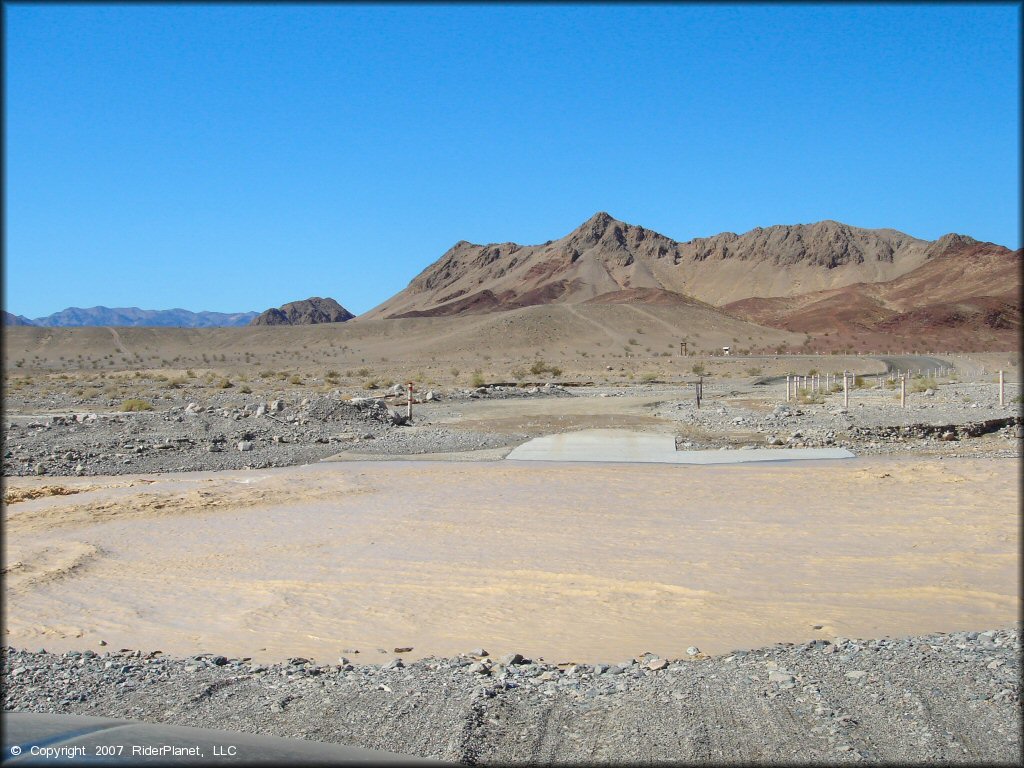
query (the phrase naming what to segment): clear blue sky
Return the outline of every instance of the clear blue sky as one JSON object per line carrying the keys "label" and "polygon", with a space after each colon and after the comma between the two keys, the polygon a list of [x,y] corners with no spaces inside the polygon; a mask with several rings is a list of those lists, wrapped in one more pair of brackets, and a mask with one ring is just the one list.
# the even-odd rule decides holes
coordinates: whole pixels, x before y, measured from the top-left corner
{"label": "clear blue sky", "polygon": [[6,5],[6,150],[5,309],[34,318],[71,306],[130,306],[228,311],[258,310],[314,295],[331,296],[358,314],[389,298],[457,241],[537,243],[560,237],[599,210],[680,240],[761,226],[834,219],[860,227],[891,227],[929,240],[951,231],[1019,248],[1019,8],[1014,5],[658,5],[364,6],[346,5]]}

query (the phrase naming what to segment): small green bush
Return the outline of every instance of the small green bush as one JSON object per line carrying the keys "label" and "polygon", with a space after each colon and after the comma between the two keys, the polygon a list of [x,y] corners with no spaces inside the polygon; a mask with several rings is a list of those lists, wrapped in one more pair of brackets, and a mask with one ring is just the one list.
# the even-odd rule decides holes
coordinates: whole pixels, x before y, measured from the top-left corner
{"label": "small green bush", "polygon": [[658,379],[658,374],[654,372],[644,372],[640,378],[642,383],[652,383]]}
{"label": "small green bush", "polygon": [[299,374],[295,373],[289,378],[289,382],[294,385],[303,385],[303,380]]}
{"label": "small green bush", "polygon": [[929,389],[937,390],[937,384],[935,380],[931,378],[919,378],[913,380],[909,391],[916,393],[923,392]]}
{"label": "small green bush", "polygon": [[147,401],[140,399],[125,399],[122,403],[120,410],[123,412],[131,412],[152,410],[153,406]]}

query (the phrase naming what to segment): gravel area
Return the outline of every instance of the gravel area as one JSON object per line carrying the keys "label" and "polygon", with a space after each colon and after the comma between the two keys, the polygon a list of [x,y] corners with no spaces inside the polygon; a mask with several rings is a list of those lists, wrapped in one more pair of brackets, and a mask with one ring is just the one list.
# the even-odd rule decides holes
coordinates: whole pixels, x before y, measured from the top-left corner
{"label": "gravel area", "polygon": [[682,762],[827,763],[839,762],[1019,764],[1021,756],[1020,626],[981,632],[961,632],[894,639],[816,641],[798,645],[784,644],[709,658],[693,647],[685,660],[663,659],[652,653],[610,664],[554,664],[513,655],[491,660],[482,648],[454,658],[402,662],[399,654],[372,652],[383,664],[354,664],[352,659],[372,654],[349,649],[326,665],[299,658],[271,665],[207,654],[182,659],[131,649],[51,653],[6,648],[4,654],[4,710],[94,715],[310,739],[475,764],[526,762],[636,762],[654,760]]}
{"label": "gravel area", "polygon": [[[362,454],[392,455],[467,451],[516,445],[528,439],[527,435],[478,432],[431,424],[441,401],[485,399],[572,397],[571,393],[557,386],[539,387],[484,387],[441,394],[425,393],[429,401],[416,404],[413,424],[405,423],[404,398],[391,405],[379,398],[347,397],[340,393],[268,400],[247,394],[216,394],[201,403],[173,401],[159,410],[132,412],[67,412],[44,415],[7,412],[4,425],[4,476],[116,475],[130,473],[218,470],[288,466],[314,462],[352,448]],[[30,400],[18,404],[21,410],[44,404]],[[51,411],[62,404],[51,400],[44,405]]]}
{"label": "gravel area", "polygon": [[843,393],[829,393],[813,403],[777,402],[773,405],[740,397],[706,400],[699,410],[693,400],[657,403],[653,415],[687,425],[686,433],[677,438],[677,447],[690,450],[726,447],[846,447],[859,455],[913,453],[966,457],[1020,457],[1020,439],[1024,437],[1020,404],[1009,402],[1000,407],[992,386],[966,385],[945,385],[908,397],[908,404],[902,408],[891,390],[856,390],[850,393],[849,407],[843,407]]}
{"label": "gravel area", "polygon": [[439,420],[451,413],[452,405],[484,400],[572,398],[665,398],[649,405],[650,415],[679,426],[677,448],[686,449],[757,447],[846,447],[861,455],[912,452],[951,456],[1018,457],[1024,432],[1018,403],[997,404],[992,385],[950,384],[910,396],[907,408],[900,408],[891,390],[854,390],[845,409],[841,393],[830,393],[814,403],[777,402],[778,393],[749,383],[716,382],[707,389],[703,407],[698,410],[686,386],[579,387],[494,385],[419,394],[412,425],[404,423],[404,396],[397,388],[389,399],[356,397],[340,392],[270,399],[233,392],[216,393],[199,402],[168,396],[154,402],[154,410],[135,412],[76,411],[73,397],[50,396],[45,402],[25,395],[7,405],[3,433],[5,476],[64,476],[259,468],[310,463],[345,451],[378,456],[464,452],[517,446],[534,435],[514,430],[486,430],[486,421],[473,430]]}

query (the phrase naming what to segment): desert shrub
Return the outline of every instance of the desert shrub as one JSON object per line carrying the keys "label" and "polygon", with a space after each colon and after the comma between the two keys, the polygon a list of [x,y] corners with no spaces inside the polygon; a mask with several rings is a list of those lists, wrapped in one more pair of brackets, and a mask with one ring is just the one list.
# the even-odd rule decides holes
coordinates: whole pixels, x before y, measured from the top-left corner
{"label": "desert shrub", "polygon": [[700,375],[704,374],[706,369],[703,363],[698,363],[693,365],[691,370],[695,374]]}
{"label": "desert shrub", "polygon": [[243,384],[240,388],[240,392],[244,394],[251,394],[252,390],[250,386],[247,384]]}
{"label": "desert shrub", "polygon": [[186,379],[180,377],[169,380],[166,386],[172,389],[180,389],[186,383]]}
{"label": "desert shrub", "polygon": [[535,375],[542,375],[547,372],[556,377],[562,375],[562,369],[556,366],[549,365],[542,360],[537,360],[530,366],[530,372]]}
{"label": "desert shrub", "polygon": [[526,371],[520,367],[516,367],[511,370],[511,375],[518,381],[520,381],[526,377]]}
{"label": "desert shrub", "polygon": [[824,404],[824,398],[821,393],[815,392],[808,388],[804,388],[797,391],[797,401],[803,404]]}
{"label": "desert shrub", "polygon": [[371,370],[365,367],[361,367],[354,372],[354,375],[358,377],[365,377],[371,375]]}
{"label": "desert shrub", "polygon": [[222,389],[231,388],[234,386],[227,378],[221,378],[217,383],[217,387]]}
{"label": "desert shrub", "polygon": [[289,383],[296,385],[302,385],[303,381],[302,377],[298,373],[294,373],[289,379]]}
{"label": "desert shrub", "polygon": [[140,399],[127,399],[122,402],[120,409],[123,412],[147,411],[153,408],[152,404],[147,401]]}
{"label": "desert shrub", "polygon": [[762,369],[759,367],[752,367],[747,369],[747,374],[751,376],[758,376],[762,375]]}
{"label": "desert shrub", "polygon": [[259,371],[259,377],[264,379],[271,378],[275,376],[275,372],[270,370]]}
{"label": "desert shrub", "polygon": [[654,372],[646,372],[641,375],[640,380],[644,383],[651,383],[657,380],[658,374]]}
{"label": "desert shrub", "polygon": [[913,380],[909,391],[916,393],[923,392],[929,389],[937,390],[937,384],[935,380],[931,378],[921,378]]}
{"label": "desert shrub", "polygon": [[639,342],[634,338],[630,338],[629,340],[628,338],[628,343],[630,346],[634,346],[638,345]]}
{"label": "desert shrub", "polygon": [[485,382],[481,369],[475,369],[471,375],[470,380],[470,385],[474,387],[478,387],[482,386]]}

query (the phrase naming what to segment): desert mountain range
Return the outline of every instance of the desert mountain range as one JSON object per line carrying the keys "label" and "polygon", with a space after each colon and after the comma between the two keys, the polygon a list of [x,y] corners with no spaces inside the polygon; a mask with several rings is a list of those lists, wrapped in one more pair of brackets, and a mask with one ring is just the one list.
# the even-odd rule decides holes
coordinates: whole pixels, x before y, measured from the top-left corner
{"label": "desert mountain range", "polygon": [[862,229],[833,221],[757,228],[742,235],[727,233],[681,242],[599,212],[561,239],[530,246],[508,243],[478,245],[460,241],[411,281],[408,287],[359,319],[435,317],[495,312],[534,305],[585,304],[701,305],[759,325],[805,333],[880,341],[879,337],[937,333],[941,336],[974,335],[983,345],[1020,328],[1021,252],[953,233],[929,242],[892,229]]}
{"label": "desert mountain range", "polygon": [[475,245],[462,240],[410,282],[405,290],[366,313],[365,318],[455,314],[498,310],[535,304],[584,302],[624,291],[623,299],[634,300],[638,288],[666,302],[674,293],[718,307],[750,298],[792,297],[864,283],[884,283],[906,275],[939,256],[952,256],[966,249],[1005,255],[1009,250],[960,235],[948,235],[931,243],[891,229],[861,229],[833,221],[757,228],[740,236],[730,232],[680,243],[644,227],[627,224],[601,211],[562,238],[532,247],[509,243]]}
{"label": "desert mountain range", "polygon": [[[891,229],[862,229],[834,221],[756,228],[741,235],[727,233],[681,242],[599,212],[564,237],[538,245],[457,243],[412,280],[404,290],[352,321],[356,325],[401,320],[515,314],[520,310],[545,308],[548,325],[567,328],[603,307],[624,306],[634,311],[671,311],[671,326],[699,316],[702,326],[722,328],[738,321],[755,328],[798,334],[815,348],[863,349],[934,344],[934,348],[1002,348],[1016,345],[1021,313],[1021,250],[1012,251],[1002,246],[951,233],[931,242]],[[190,313],[185,310],[71,309],[35,321],[5,313],[5,324],[68,325],[169,325],[193,327],[220,325],[309,325],[346,322],[354,316],[333,299],[314,297],[257,313]]]}
{"label": "desert mountain range", "polygon": [[194,328],[242,326],[246,325],[259,314],[255,312],[224,313],[207,311],[195,312],[179,308],[164,310],[147,310],[134,307],[108,308],[101,305],[89,308],[70,307],[47,316],[32,319],[4,311],[4,325],[55,327],[115,326],[122,327],[190,327]]}

